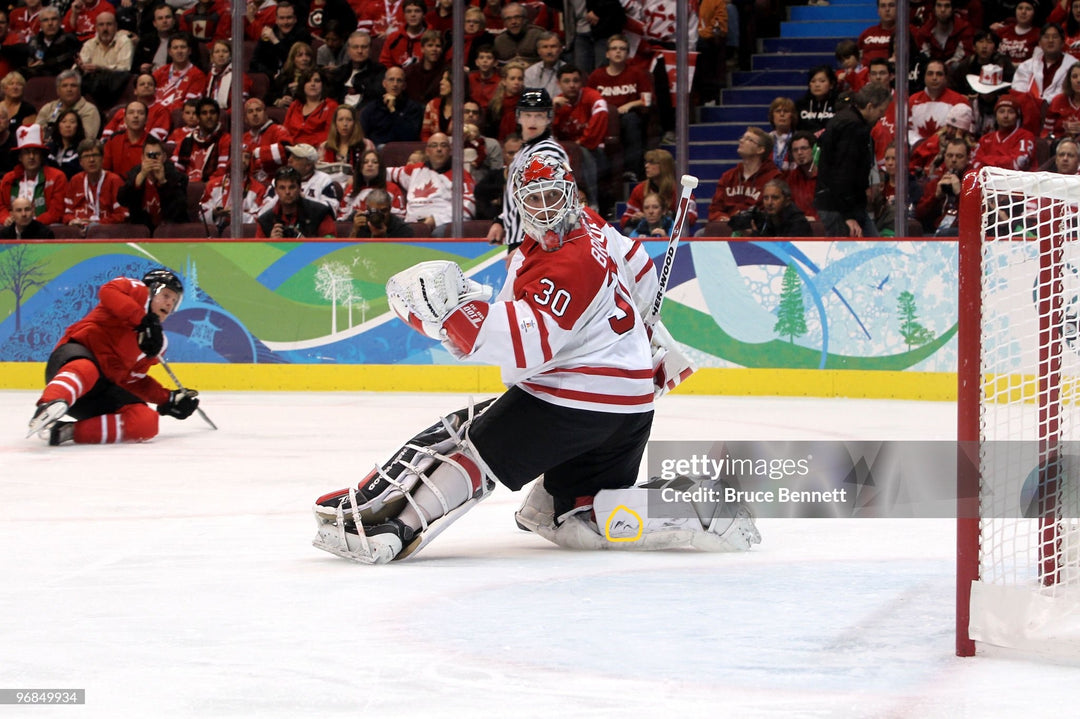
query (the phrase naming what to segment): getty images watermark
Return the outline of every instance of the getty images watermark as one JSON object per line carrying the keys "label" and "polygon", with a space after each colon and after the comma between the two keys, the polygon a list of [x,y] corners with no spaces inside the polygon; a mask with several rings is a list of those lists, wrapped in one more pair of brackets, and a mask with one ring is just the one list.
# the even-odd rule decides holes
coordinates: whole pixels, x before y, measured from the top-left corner
{"label": "getty images watermark", "polygon": [[[972,450],[956,442],[862,441],[651,441],[647,451],[648,477],[669,480],[682,476],[702,480],[690,486],[679,483],[651,493],[649,501],[650,516],[681,518],[695,511],[691,505],[718,502],[747,505],[757,517],[841,518],[850,517],[957,517],[958,502],[957,469]],[[994,450],[983,446],[980,458],[993,461]],[[1015,461],[1015,446],[1011,452],[1010,462]],[[1037,452],[1030,461],[1038,463]]]}

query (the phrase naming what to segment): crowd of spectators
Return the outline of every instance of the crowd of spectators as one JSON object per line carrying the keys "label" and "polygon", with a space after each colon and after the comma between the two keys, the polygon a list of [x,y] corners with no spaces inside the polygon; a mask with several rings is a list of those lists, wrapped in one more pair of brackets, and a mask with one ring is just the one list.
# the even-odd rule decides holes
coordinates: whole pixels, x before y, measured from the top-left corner
{"label": "crowd of spectators", "polygon": [[[446,233],[455,203],[463,207],[466,219],[498,216],[505,164],[519,143],[515,107],[524,88],[545,87],[554,100],[553,135],[566,149],[590,204],[608,215],[633,187],[632,218],[646,235],[664,229],[675,195],[670,180],[655,188],[657,162],[647,156],[674,135],[671,89],[661,51],[676,48],[676,0],[472,0],[465,14],[464,184],[452,188],[452,88],[453,0],[245,0],[242,38],[233,38],[230,0],[20,0],[0,6],[0,150],[0,235],[19,237],[42,231],[63,236],[166,236],[188,225],[189,236],[220,236],[228,231],[233,206],[230,169],[236,161],[243,169],[242,220],[257,237],[301,237],[348,232],[355,236],[419,232]],[[694,88],[698,102],[715,101],[724,67],[728,15],[739,3],[705,1],[690,15],[692,43],[703,52]],[[243,113],[243,157],[231,158],[231,113]],[[242,85],[244,106],[232,108],[234,82]]]}
{"label": "crowd of spectators", "polygon": [[[1077,175],[1077,143],[1080,135],[1080,0],[998,3],[971,0],[929,0],[911,3],[909,68],[898,76],[908,81],[907,127],[898,132],[895,123],[895,40],[898,20],[896,0],[877,0],[879,23],[837,46],[836,65],[808,68],[806,93],[801,97],[776,99],[768,109],[769,128],[748,127],[737,145],[738,164],[722,176],[709,206],[710,232],[789,237],[784,228],[809,219],[812,233],[833,236],[882,236],[916,233],[956,236],[960,190],[967,174],[986,166]],[[904,183],[909,205],[898,213],[894,205],[897,183]],[[897,143],[906,143],[908,167],[897,167]],[[799,217],[783,223],[777,206],[790,207]],[[873,154],[864,161],[862,144],[867,135]]]}

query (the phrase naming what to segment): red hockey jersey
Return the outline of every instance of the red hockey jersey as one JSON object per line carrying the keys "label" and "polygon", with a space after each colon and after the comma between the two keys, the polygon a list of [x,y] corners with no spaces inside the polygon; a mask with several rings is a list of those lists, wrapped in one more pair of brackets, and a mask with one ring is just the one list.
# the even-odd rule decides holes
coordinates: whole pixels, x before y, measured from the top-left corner
{"label": "red hockey jersey", "polygon": [[[82,319],[68,327],[57,346],[74,340],[92,352],[103,376],[146,402],[160,404],[168,401],[170,392],[148,374],[149,369],[158,362],[157,357],[148,357],[138,348],[136,328],[148,311],[150,301],[148,288],[139,280],[121,277],[110,281],[101,287],[98,294],[99,304]],[[167,345],[167,338],[162,353]]]}
{"label": "red hockey jersey", "polygon": [[590,210],[584,210],[579,227],[572,231],[561,249],[548,253],[528,235],[511,260],[506,282],[494,303],[471,302],[450,315],[443,325],[449,337],[444,343],[452,353],[470,360],[500,366],[504,383],[516,386],[540,400],[564,407],[614,413],[640,413],[653,409],[653,375],[650,344],[642,318],[659,288],[654,265],[641,243],[624,237]]}

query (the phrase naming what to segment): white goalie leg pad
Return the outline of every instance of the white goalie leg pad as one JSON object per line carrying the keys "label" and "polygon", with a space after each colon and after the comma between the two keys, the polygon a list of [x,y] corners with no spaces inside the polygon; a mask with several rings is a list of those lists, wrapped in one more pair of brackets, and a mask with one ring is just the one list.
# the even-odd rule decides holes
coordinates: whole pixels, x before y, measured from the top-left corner
{"label": "white goalie leg pad", "polygon": [[746,551],[762,540],[752,514],[745,505],[724,502],[722,481],[679,477],[673,480],[652,480],[642,485],[618,490],[603,490],[594,497],[593,511],[573,513],[557,524],[553,515],[552,500],[540,481],[536,483],[516,517],[519,526],[534,532],[557,545],[573,549],[643,551],[683,548],[714,552]]}
{"label": "white goalie leg pad", "polygon": [[367,515],[365,502],[357,501],[356,488],[349,490],[349,502],[342,501],[331,507],[316,504],[315,511],[318,530],[313,545],[338,556],[367,564],[381,564],[414,556],[435,537],[462,515],[492,493],[496,483],[495,478],[467,439],[456,436],[433,447],[424,448],[425,455],[433,461],[421,464],[413,461],[408,471],[395,480],[391,490],[399,511],[392,517]]}

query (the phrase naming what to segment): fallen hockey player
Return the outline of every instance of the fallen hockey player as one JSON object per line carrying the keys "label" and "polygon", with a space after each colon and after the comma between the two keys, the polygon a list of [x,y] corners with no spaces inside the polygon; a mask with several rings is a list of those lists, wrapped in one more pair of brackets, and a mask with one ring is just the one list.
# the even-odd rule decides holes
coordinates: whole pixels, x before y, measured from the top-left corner
{"label": "fallen hockey player", "polygon": [[[87,316],[67,328],[46,363],[46,386],[37,403],[27,436],[38,434],[55,446],[65,443],[94,444],[145,441],[157,436],[159,415],[187,419],[199,406],[196,390],[168,390],[147,373],[167,346],[161,323],[178,308],[183,296],[183,287],[179,278],[167,269],[150,270],[141,280],[123,277],[111,280],[100,288],[98,295],[100,302]],[[156,412],[146,404],[157,404]],[[62,420],[66,414],[76,421]]]}
{"label": "fallen hockey player", "polygon": [[[747,507],[722,502],[686,503],[681,512],[663,510],[664,516],[649,516],[648,494],[670,485],[681,491],[719,483],[686,477],[634,486],[652,423],[654,398],[687,377],[693,368],[658,321],[651,327],[644,322],[659,287],[654,265],[642,245],[621,235],[592,211],[581,206],[571,169],[556,157],[539,153],[516,171],[514,196],[527,237],[510,261],[506,283],[494,303],[487,302],[492,290],[468,279],[453,262],[425,262],[391,277],[386,288],[392,310],[414,329],[438,341],[457,358],[499,365],[509,389],[495,400],[451,414],[410,440],[396,455],[353,487],[320,497],[314,507],[318,529],[314,546],[361,563],[380,564],[413,556],[456,519],[489,495],[498,482],[515,491],[539,477],[516,516],[518,525],[561,546],[582,549],[665,549],[682,547],[718,551],[745,550],[761,540]],[[621,517],[621,527],[612,528],[612,509],[633,506],[641,511]]]}

